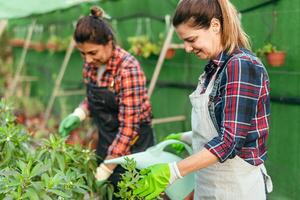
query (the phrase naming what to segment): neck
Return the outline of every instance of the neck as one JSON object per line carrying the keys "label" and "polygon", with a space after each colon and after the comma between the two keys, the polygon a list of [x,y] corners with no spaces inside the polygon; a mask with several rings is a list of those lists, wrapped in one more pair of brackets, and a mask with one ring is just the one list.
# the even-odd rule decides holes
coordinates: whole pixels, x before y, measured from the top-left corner
{"label": "neck", "polygon": [[213,59],[217,58],[217,57],[220,53],[224,51],[224,49],[222,45],[220,45],[216,48],[215,53],[213,56]]}

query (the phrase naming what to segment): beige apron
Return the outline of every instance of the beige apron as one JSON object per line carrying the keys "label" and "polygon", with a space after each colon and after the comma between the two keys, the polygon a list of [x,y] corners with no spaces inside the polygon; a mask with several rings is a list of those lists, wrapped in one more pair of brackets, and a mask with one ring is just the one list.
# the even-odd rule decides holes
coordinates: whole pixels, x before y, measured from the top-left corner
{"label": "beige apron", "polygon": [[[206,168],[197,171],[195,177],[195,187],[194,200],[266,200],[266,191],[264,179],[262,171],[267,175],[266,170],[263,164],[259,166],[253,166],[242,159],[237,155],[233,159],[229,159],[222,163],[219,162]],[[204,74],[200,75],[199,82],[197,89],[190,95],[190,100],[193,107],[192,110],[192,127],[193,135],[192,144],[194,153],[201,151],[204,147],[204,145],[217,135],[217,131],[214,126],[210,116],[208,108],[209,96],[212,90],[215,79],[217,73],[214,74],[204,94],[200,94],[202,85],[201,81]],[[268,177],[267,187],[269,192],[272,190],[272,184],[270,178]]]}

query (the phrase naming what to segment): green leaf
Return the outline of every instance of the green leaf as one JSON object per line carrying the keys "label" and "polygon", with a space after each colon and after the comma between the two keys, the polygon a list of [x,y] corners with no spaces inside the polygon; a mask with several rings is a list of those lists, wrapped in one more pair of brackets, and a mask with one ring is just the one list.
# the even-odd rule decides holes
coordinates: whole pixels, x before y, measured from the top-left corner
{"label": "green leaf", "polygon": [[39,149],[39,153],[38,151],[36,158],[38,160],[42,159],[43,156],[44,158],[44,154],[49,152],[48,151],[47,149]]}
{"label": "green leaf", "polygon": [[58,163],[59,167],[61,171],[64,171],[65,167],[65,163],[64,156],[59,154],[56,154],[56,159]]}
{"label": "green leaf", "polygon": [[41,195],[41,199],[46,200],[52,200],[52,198],[45,193],[42,193]]}
{"label": "green leaf", "polygon": [[30,174],[30,177],[34,177],[40,175],[49,170],[50,166],[48,165],[46,165],[42,163],[38,163],[32,170]]}
{"label": "green leaf", "polygon": [[41,181],[37,181],[35,182],[31,182],[31,184],[35,190],[39,191],[43,191],[42,190],[43,183]]}
{"label": "green leaf", "polygon": [[29,188],[26,190],[26,194],[30,200],[39,200],[39,198],[36,192],[33,188]]}
{"label": "green leaf", "polygon": [[26,169],[26,165],[23,161],[19,160],[17,163],[18,168],[19,166],[20,171],[22,171],[22,172]]}
{"label": "green leaf", "polygon": [[81,194],[86,194],[87,192],[87,191],[79,187],[75,188],[72,190],[74,191]]}
{"label": "green leaf", "polygon": [[49,175],[45,173],[46,174],[42,174],[41,179],[42,180],[46,183],[50,182],[49,181]]}
{"label": "green leaf", "polygon": [[59,196],[66,198],[71,198],[71,196],[59,190],[55,189],[49,189],[48,191]]}

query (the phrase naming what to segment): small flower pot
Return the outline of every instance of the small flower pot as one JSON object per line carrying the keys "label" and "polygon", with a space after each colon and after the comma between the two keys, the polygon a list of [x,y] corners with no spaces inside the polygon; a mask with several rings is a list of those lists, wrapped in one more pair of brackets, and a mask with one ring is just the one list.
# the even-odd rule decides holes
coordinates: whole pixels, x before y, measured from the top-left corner
{"label": "small flower pot", "polygon": [[54,43],[50,42],[49,41],[46,45],[46,48],[50,51],[57,51],[58,49],[58,45]]}
{"label": "small flower pot", "polygon": [[173,48],[169,48],[166,53],[165,57],[166,59],[170,59],[174,57],[176,53],[176,50]]}
{"label": "small flower pot", "polygon": [[83,141],[80,136],[79,131],[79,129],[74,129],[69,135],[68,139],[67,139],[66,143],[70,145],[74,145],[76,144],[83,145]]}
{"label": "small flower pot", "polygon": [[34,43],[33,42],[32,47],[35,51],[41,52],[45,50],[45,45],[41,43]]}
{"label": "small flower pot", "polygon": [[15,38],[17,39],[11,39],[9,42],[10,45],[14,47],[23,47],[23,46],[25,43],[26,42],[22,39]]}
{"label": "small flower pot", "polygon": [[267,62],[268,62],[270,66],[277,67],[278,67],[282,66],[285,62],[286,53],[283,51],[275,51],[277,52],[268,53],[266,54]]}

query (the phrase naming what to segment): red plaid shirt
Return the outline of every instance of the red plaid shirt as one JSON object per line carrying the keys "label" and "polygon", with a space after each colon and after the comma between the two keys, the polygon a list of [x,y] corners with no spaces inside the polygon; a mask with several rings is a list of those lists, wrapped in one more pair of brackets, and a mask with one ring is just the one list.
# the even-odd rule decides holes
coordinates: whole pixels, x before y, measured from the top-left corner
{"label": "red plaid shirt", "polygon": [[[127,52],[116,45],[113,51],[113,54],[107,63],[104,72],[99,80],[97,80],[97,72],[98,68],[89,67],[86,63],[83,68],[83,76],[85,84],[86,82],[91,81],[102,87],[113,87],[119,107],[118,119],[119,121],[119,131],[113,142],[108,149],[107,155],[111,155],[114,157],[130,154],[130,148],[137,138],[139,131],[141,122],[151,123],[152,112],[150,103],[147,95],[146,80],[144,73],[137,60]],[[88,110],[87,100],[85,99],[81,106]]]}

